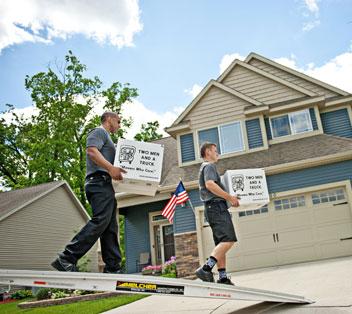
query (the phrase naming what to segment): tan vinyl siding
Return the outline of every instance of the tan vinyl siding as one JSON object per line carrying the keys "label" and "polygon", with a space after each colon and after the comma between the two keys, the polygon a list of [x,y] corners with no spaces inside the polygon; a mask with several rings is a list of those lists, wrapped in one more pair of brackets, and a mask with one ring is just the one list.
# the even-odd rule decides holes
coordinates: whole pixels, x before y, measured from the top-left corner
{"label": "tan vinyl siding", "polygon": [[228,75],[222,83],[227,86],[232,88],[256,100],[262,102],[266,104],[270,104],[300,98],[305,95],[300,92],[290,88],[243,67],[238,65],[234,67],[234,69]]}
{"label": "tan vinyl siding", "polygon": [[[57,253],[63,250],[66,244],[71,240],[75,233],[86,223],[86,219],[73,202],[67,191],[63,187],[59,187],[50,193],[16,212],[0,222],[0,238],[2,242],[0,246],[0,268],[42,270],[53,270],[50,265],[51,261],[57,257]],[[95,244],[88,254],[90,261],[89,268],[93,271],[97,271],[98,267],[97,248]]]}
{"label": "tan vinyl siding", "polygon": [[216,87],[211,87],[209,90],[202,98],[195,107],[191,110],[186,118],[191,120],[191,124],[194,129],[199,129],[214,125],[221,123],[225,123],[244,118],[243,108],[250,105],[249,103],[220,89]]}
{"label": "tan vinyl siding", "polygon": [[277,68],[263,62],[254,58],[249,62],[249,64],[278,77],[292,83],[316,93],[319,95],[323,95],[328,98],[328,97],[332,97],[338,95],[338,94],[334,92],[324,88],[316,84],[312,83],[292,74]]}

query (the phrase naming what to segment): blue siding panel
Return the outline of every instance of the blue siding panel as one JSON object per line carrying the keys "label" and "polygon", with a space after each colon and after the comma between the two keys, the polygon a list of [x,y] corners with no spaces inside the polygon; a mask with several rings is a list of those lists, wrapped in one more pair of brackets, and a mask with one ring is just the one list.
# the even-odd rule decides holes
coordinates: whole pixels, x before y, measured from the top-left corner
{"label": "blue siding panel", "polygon": [[260,125],[260,121],[258,117],[257,119],[249,120],[246,121],[246,127],[248,140],[248,144],[250,149],[263,146],[263,142],[261,130]]}
{"label": "blue siding panel", "polygon": [[317,122],[314,108],[310,108],[309,110],[312,124],[313,130],[318,130],[318,126]]}
{"label": "blue siding panel", "polygon": [[125,243],[126,265],[126,269],[127,273],[134,273],[137,271],[136,266],[136,262],[139,258],[139,254],[143,252],[150,252],[149,221],[149,212],[159,211],[163,209],[167,202],[167,201],[162,201],[153,203],[125,208],[121,210],[121,214],[123,214],[125,218]]}
{"label": "blue siding panel", "polygon": [[299,170],[268,176],[267,179],[269,193],[281,192],[284,191],[301,188],[317,185],[335,182],[345,180],[352,180],[352,159],[347,161],[319,166],[311,168]]}
{"label": "blue siding panel", "polygon": [[[195,231],[196,229],[195,217],[191,207],[190,208],[189,202],[187,202],[184,207],[177,205],[176,210],[174,218],[174,229],[175,233],[182,233],[186,232]],[[198,190],[190,190],[192,191],[188,191],[189,196],[191,200],[193,207],[195,207],[203,205],[202,201],[200,199]]]}
{"label": "blue siding panel", "polygon": [[351,122],[349,118],[348,112],[346,108],[342,109],[341,109],[334,111],[327,112],[321,114],[322,123],[324,131],[324,133],[337,136],[349,138],[352,138],[352,129]]}
{"label": "blue siding panel", "polygon": [[272,136],[271,131],[269,118],[266,118],[264,119],[265,123],[266,131],[267,135],[267,139],[270,140],[272,139]]}
{"label": "blue siding panel", "polygon": [[180,136],[180,140],[181,152],[182,162],[192,161],[195,160],[195,151],[194,144],[193,133],[189,133],[191,134],[185,134]]}

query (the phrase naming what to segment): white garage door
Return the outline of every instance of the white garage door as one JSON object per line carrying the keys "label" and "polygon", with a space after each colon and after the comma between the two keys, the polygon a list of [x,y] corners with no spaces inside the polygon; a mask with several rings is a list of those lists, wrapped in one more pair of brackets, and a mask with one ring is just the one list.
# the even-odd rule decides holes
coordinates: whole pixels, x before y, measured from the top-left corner
{"label": "white garage door", "polygon": [[[286,264],[342,256],[352,255],[352,229],[352,218],[351,211],[344,188],[333,189],[298,195],[273,200],[269,205],[254,211],[233,212],[232,215],[238,239],[239,240],[233,249],[227,254],[227,270],[232,271]],[[202,237],[203,253],[205,257],[209,256],[214,245],[210,228],[204,218],[205,213],[201,212],[202,222]]]}

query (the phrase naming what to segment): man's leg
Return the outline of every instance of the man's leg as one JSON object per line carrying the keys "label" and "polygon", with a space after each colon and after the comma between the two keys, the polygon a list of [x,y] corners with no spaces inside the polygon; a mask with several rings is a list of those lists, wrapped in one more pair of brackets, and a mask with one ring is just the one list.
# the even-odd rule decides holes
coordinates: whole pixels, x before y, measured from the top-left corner
{"label": "man's leg", "polygon": [[102,254],[102,258],[105,264],[104,271],[108,273],[112,273],[120,271],[121,255],[120,249],[118,241],[118,225],[116,217],[116,200],[114,199],[115,206],[108,226],[103,233],[100,238]]}
{"label": "man's leg", "polygon": [[[214,277],[212,271],[213,268],[217,263],[219,272],[220,279],[218,283],[234,284],[227,278],[226,269],[226,254],[237,240],[229,211],[227,210],[227,206],[225,202],[222,203],[214,204],[206,206],[205,211],[206,216],[212,230],[215,247],[205,264],[196,270],[197,277],[204,281],[214,282]],[[226,278],[226,282],[221,280]]]}
{"label": "man's leg", "polygon": [[220,242],[214,249],[211,254],[211,256],[215,257],[217,260],[217,267],[220,268],[226,268],[226,254],[233,246],[235,242]]}
{"label": "man's leg", "polygon": [[217,260],[217,266],[219,274],[219,280],[216,282],[221,283],[228,284],[233,285],[233,284],[228,276],[226,272],[226,254],[233,246],[235,242],[220,242],[215,248],[212,252],[212,256],[214,256]]}
{"label": "man's leg", "polygon": [[58,270],[65,271],[75,271],[75,265],[79,259],[88,252],[88,251],[95,243],[110,223],[110,219],[114,208],[114,204],[109,196],[112,195],[108,186],[112,186],[106,182],[98,182],[101,184],[96,183],[86,184],[86,192],[89,203],[90,202],[93,212],[93,217],[67,245],[62,253],[59,254],[59,258],[52,263],[52,266]]}

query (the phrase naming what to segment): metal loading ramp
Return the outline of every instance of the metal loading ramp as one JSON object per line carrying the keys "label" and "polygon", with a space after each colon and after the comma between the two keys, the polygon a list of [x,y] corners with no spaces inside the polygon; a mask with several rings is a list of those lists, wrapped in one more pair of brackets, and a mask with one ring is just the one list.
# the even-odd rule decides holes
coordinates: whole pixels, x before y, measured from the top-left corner
{"label": "metal loading ramp", "polygon": [[212,283],[189,280],[169,278],[138,275],[71,272],[45,271],[17,270],[12,270],[0,269],[0,284],[11,286],[15,285],[20,286],[45,287],[50,288],[75,289],[98,291],[115,291],[123,293],[150,294],[206,298],[236,300],[259,301],[308,304],[314,302],[304,297],[278,292]]}

